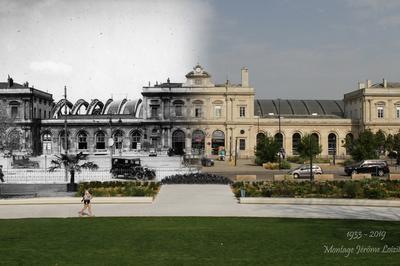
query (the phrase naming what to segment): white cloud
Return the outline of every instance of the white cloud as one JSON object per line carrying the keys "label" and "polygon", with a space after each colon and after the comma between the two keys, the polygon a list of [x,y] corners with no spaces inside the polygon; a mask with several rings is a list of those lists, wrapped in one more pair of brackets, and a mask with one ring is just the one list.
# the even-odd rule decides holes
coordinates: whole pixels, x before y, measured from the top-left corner
{"label": "white cloud", "polygon": [[30,65],[30,69],[40,72],[50,74],[64,74],[64,75],[68,74],[72,71],[72,67],[66,64],[60,62],[46,61],[42,61],[38,62],[31,62]]}

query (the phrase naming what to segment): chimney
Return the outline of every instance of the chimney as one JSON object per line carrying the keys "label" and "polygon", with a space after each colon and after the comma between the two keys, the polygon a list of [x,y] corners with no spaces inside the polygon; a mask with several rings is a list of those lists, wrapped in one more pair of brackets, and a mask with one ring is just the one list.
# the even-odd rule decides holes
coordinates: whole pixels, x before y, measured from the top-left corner
{"label": "chimney", "polygon": [[249,76],[248,69],[247,67],[243,67],[241,70],[241,75],[242,87],[249,87]]}
{"label": "chimney", "polygon": [[13,80],[8,74],[8,80],[7,78],[8,84],[8,86],[9,88],[13,86]]}
{"label": "chimney", "polygon": [[387,88],[387,80],[385,79],[383,79],[383,88]]}
{"label": "chimney", "polygon": [[366,88],[371,88],[372,84],[372,81],[370,80],[366,80]]}
{"label": "chimney", "polygon": [[29,82],[27,81],[22,85],[27,88],[29,87]]}
{"label": "chimney", "polygon": [[365,88],[365,84],[361,82],[358,82],[358,89],[364,89]]}

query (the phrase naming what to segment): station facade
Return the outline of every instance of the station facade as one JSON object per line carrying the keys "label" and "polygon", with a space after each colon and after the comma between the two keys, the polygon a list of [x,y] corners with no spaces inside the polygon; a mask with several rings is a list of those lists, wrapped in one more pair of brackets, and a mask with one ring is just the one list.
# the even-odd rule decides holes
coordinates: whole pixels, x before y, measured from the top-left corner
{"label": "station facade", "polygon": [[[9,117],[15,117],[16,105],[19,116],[8,130],[8,134],[14,130],[20,130],[20,149],[32,150],[34,154],[58,154],[65,150],[65,134],[68,139],[68,152],[82,152],[94,155],[134,155],[153,148],[162,153],[171,148],[178,154],[182,153],[215,156],[222,147],[228,158],[236,154],[240,158],[253,158],[257,139],[263,135],[270,135],[280,142],[287,155],[297,155],[296,149],[303,135],[312,134],[317,137],[322,149],[321,156],[346,156],[346,151],[343,145],[347,136],[353,138],[367,128],[374,130],[382,129],[388,134],[396,134],[400,128],[400,83],[391,83],[384,80],[376,85],[368,81],[359,84],[357,89],[347,94],[340,100],[317,100],[255,99],[255,90],[249,84],[249,72],[247,68],[241,69],[241,84],[232,84],[228,81],[222,84],[213,83],[212,76],[198,64],[186,76],[185,82],[179,83],[172,82],[168,79],[163,83],[142,87],[142,99],[109,99],[105,101],[80,99],[74,103],[64,99],[54,103],[51,95],[25,85],[2,83],[0,91],[1,103],[6,110]],[[65,117],[67,121],[67,135],[64,130]],[[23,94],[10,92],[14,90]]]}

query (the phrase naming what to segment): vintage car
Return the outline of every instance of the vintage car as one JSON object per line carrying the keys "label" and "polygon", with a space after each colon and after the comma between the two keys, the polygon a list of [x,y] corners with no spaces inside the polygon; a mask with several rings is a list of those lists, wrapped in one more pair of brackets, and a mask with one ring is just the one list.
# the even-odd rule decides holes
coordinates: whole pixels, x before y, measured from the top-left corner
{"label": "vintage car", "polygon": [[151,169],[141,166],[141,162],[140,158],[114,158],[112,161],[112,166],[110,171],[115,179],[116,178],[138,179],[139,180],[151,180],[155,178],[155,171]]}
{"label": "vintage car", "polygon": [[35,161],[31,161],[27,155],[12,155],[12,158],[11,167],[17,169],[24,169],[35,168],[39,168],[39,162]]}

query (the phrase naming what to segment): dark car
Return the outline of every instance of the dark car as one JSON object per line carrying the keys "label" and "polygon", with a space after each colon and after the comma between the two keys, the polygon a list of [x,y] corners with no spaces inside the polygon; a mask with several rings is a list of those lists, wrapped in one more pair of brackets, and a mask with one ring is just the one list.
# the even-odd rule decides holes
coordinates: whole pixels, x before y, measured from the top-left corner
{"label": "dark car", "polygon": [[17,169],[24,169],[35,168],[39,168],[39,162],[35,161],[31,161],[27,155],[12,155],[12,160],[11,164],[12,168]]}
{"label": "dark car", "polygon": [[202,166],[208,166],[206,167],[214,166],[214,160],[213,160],[209,158],[203,157],[202,159],[201,157],[201,162]]}
{"label": "dark car", "polygon": [[141,162],[140,158],[114,158],[112,162],[112,167],[110,171],[114,177],[121,177],[129,179],[148,180],[153,180],[156,176],[155,171],[151,169],[141,166]]}
{"label": "dark car", "polygon": [[344,169],[347,175],[351,176],[349,175],[360,173],[370,173],[371,175],[384,176],[384,175],[389,173],[390,171],[387,162],[383,160],[365,160],[354,165],[346,166]]}

